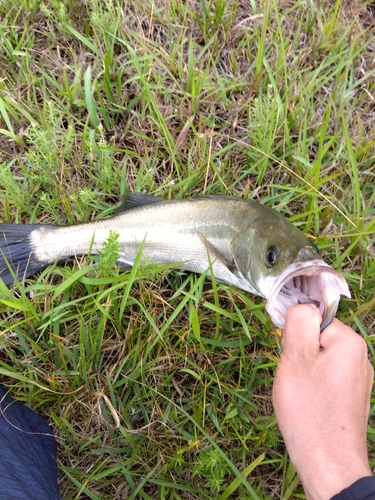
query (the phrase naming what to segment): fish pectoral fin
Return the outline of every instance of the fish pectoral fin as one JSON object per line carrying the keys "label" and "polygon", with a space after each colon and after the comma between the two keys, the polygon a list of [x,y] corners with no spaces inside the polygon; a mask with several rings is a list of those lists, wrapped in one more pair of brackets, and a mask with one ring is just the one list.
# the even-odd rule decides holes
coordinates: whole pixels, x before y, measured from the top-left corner
{"label": "fish pectoral fin", "polygon": [[115,214],[122,213],[122,212],[148,205],[149,205],[163,201],[165,202],[166,200],[162,198],[153,196],[145,193],[126,193],[123,198],[120,205],[115,209]]}
{"label": "fish pectoral fin", "polygon": [[117,259],[116,264],[121,271],[126,271],[130,270],[133,266],[131,264],[125,263],[121,261],[118,260]]}
{"label": "fish pectoral fin", "polygon": [[220,261],[226,268],[232,272],[236,268],[234,260],[230,259],[226,256],[207,239],[201,232],[198,236],[206,248],[209,256],[212,262],[216,261]]}
{"label": "fish pectoral fin", "polygon": [[124,271],[129,270],[133,267],[133,264],[120,256],[116,261],[116,265],[118,266],[120,270]]}

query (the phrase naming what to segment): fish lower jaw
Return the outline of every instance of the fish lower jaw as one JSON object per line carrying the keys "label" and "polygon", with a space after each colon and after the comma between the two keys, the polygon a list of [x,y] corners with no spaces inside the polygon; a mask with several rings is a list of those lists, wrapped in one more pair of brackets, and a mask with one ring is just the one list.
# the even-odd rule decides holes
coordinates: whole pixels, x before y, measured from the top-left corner
{"label": "fish lower jaw", "polygon": [[274,324],[280,328],[285,328],[285,323],[286,313],[289,307],[293,305],[309,303],[316,305],[318,308],[322,317],[321,331],[328,326],[335,316],[339,302],[341,294],[350,297],[348,286],[343,276],[329,266],[321,260],[306,262],[290,265],[275,282],[273,286],[267,302],[266,308],[269,313]]}

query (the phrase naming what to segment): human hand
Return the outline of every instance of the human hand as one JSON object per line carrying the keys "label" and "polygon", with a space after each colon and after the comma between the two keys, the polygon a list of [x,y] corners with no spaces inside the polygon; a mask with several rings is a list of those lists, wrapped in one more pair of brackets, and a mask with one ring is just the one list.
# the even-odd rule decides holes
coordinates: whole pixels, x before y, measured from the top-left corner
{"label": "human hand", "polygon": [[350,328],[336,319],[320,333],[321,316],[317,308],[312,305],[305,304],[290,307],[286,316],[286,326],[283,335],[283,350],[277,370],[273,388],[273,401],[276,417],[292,462],[295,467],[303,485],[308,499],[321,500],[329,499],[361,478],[372,475],[368,464],[366,431],[370,406],[369,404],[374,375],[374,371],[367,357],[367,347],[365,341]]}

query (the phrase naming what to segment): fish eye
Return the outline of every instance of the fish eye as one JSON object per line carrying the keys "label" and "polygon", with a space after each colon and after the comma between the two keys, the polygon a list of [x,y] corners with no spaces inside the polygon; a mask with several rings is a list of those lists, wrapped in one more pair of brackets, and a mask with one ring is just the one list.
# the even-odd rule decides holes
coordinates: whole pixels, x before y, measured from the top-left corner
{"label": "fish eye", "polygon": [[267,249],[266,256],[266,262],[270,265],[272,266],[275,263],[278,256],[280,252],[280,250],[278,246],[271,246]]}

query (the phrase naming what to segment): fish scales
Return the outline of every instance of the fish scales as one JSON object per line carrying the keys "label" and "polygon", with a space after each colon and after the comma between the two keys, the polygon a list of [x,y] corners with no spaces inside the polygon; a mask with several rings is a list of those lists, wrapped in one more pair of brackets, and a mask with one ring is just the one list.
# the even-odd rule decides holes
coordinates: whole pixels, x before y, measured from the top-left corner
{"label": "fish scales", "polygon": [[[143,241],[143,262],[170,264],[182,269],[202,273],[211,268],[216,280],[267,298],[274,297],[271,305],[266,304],[276,325],[282,325],[285,317],[286,308],[300,300],[296,288],[291,287],[287,278],[291,273],[303,275],[305,268],[309,268],[309,293],[303,295],[303,300],[318,303],[322,313],[330,320],[336,311],[340,293],[349,294],[345,280],[321,260],[316,248],[300,231],[276,211],[255,201],[223,196],[211,196],[180,200],[165,200],[142,194],[129,194],[117,214],[109,218],[72,226],[26,225],[0,224],[0,249],[5,259],[0,259],[0,276],[7,285],[12,283],[14,274],[19,279],[29,276],[50,264],[71,257],[100,251],[108,238],[111,230],[117,233],[120,247],[119,262],[131,266]],[[328,285],[336,290],[334,294],[324,292]],[[278,291],[280,276],[285,280]],[[11,265],[12,273],[8,267],[7,262]]]}
{"label": "fish scales", "polygon": [[[31,243],[36,256],[41,260],[63,258],[87,253],[92,243],[92,252],[97,252],[108,238],[110,230],[116,231],[119,236],[120,251],[124,258],[134,259],[141,243],[145,238],[144,254],[148,259],[168,258],[169,262],[176,262],[176,256],[180,256],[177,261],[194,259],[207,261],[207,250],[201,239],[202,234],[216,245],[221,245],[221,249],[229,256],[230,251],[228,244],[230,239],[240,227],[235,221],[233,215],[224,203],[216,203],[208,209],[206,200],[173,203],[168,201],[127,211],[114,217],[92,223],[66,227],[47,227],[33,233],[31,237]],[[199,212],[199,222],[195,216]],[[171,219],[171,208],[173,217],[175,221]]]}

